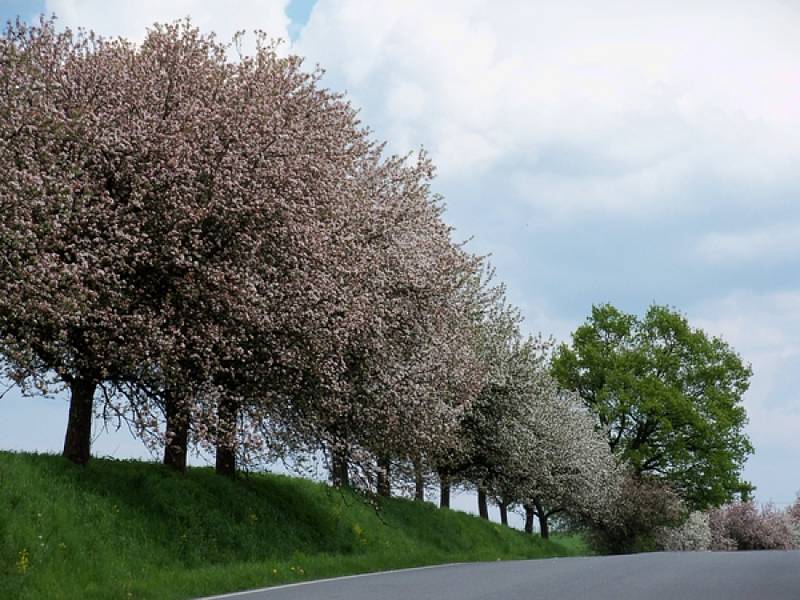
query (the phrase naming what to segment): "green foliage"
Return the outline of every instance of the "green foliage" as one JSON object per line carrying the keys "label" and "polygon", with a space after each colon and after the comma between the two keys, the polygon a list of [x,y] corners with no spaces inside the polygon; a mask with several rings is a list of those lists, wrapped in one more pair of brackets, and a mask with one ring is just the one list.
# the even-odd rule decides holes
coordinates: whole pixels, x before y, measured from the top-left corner
{"label": "green foliage", "polygon": [[622,312],[610,305],[593,306],[591,317],[573,333],[571,346],[564,344],[558,350],[553,361],[553,374],[564,387],[578,392],[587,406],[597,415],[599,426],[607,431],[610,446],[630,463],[635,473],[653,475],[672,484],[693,510],[721,504],[752,488],[740,479],[743,463],[753,449],[743,430],[747,415],[740,399],[748,387],[751,370],[723,340],[707,336],[702,330],[690,327],[685,317],[667,307],[652,305],[642,319]]}
{"label": "green foliage", "polygon": [[459,512],[439,509],[430,504],[396,499],[382,500],[380,513],[358,495],[306,480],[274,475],[254,475],[233,479],[216,476],[210,468],[194,468],[183,476],[160,465],[131,461],[94,460],[88,467],[77,467],[56,456],[0,453],[0,599],[64,598],[185,598],[315,578],[447,562],[540,557],[586,553],[586,548],[577,537],[549,542]]}

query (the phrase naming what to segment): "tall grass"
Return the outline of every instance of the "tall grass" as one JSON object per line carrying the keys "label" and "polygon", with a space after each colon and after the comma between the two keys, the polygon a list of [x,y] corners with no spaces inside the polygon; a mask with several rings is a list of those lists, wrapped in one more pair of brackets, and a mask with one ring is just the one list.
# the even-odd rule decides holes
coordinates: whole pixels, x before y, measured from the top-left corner
{"label": "tall grass", "polygon": [[586,548],[577,537],[547,541],[455,511],[439,509],[430,504],[398,499],[382,501],[378,511],[358,495],[302,479],[273,475],[253,475],[230,480],[215,475],[211,469],[193,468],[184,476],[152,463],[95,459],[87,468],[79,468],[56,456],[0,452],[0,599],[67,598],[185,598],[322,577],[447,562],[543,557],[586,553]]}

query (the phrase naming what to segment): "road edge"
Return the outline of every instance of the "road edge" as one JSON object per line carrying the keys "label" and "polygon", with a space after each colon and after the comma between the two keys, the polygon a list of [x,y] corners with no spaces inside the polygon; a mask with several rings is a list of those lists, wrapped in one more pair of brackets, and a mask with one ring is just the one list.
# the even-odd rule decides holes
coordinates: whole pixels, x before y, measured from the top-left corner
{"label": "road edge", "polygon": [[233,598],[247,595],[316,584],[334,581],[368,577],[395,573],[399,573],[450,567],[471,564],[467,562],[455,562],[427,566],[379,571],[311,580],[288,584],[284,584],[253,589],[210,596],[205,596],[194,599],[197,600],[220,600],[228,598]]}

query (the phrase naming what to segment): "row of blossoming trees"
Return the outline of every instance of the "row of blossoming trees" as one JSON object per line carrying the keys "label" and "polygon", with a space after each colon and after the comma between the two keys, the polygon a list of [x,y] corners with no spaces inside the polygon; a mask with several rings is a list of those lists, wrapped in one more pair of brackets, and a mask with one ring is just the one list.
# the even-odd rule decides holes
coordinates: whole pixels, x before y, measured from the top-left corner
{"label": "row of blossoming trees", "polygon": [[440,504],[448,506],[451,486],[474,486],[484,518],[489,498],[498,504],[504,522],[510,506],[523,509],[530,532],[536,515],[545,536],[551,515],[562,514],[603,531],[624,528],[648,510],[670,520],[677,509],[669,488],[618,461],[606,436],[609,429],[579,394],[561,389],[551,374],[551,343],[521,335],[519,312],[507,304],[484,259],[466,251],[442,219],[443,203],[429,190],[434,168],[424,154],[414,157],[385,156],[343,97],[319,87],[320,72],[306,73],[297,57],[283,57],[261,36],[254,55],[229,59],[234,49],[184,23],[153,27],[141,45],[58,30],[50,20],[37,25],[9,24],[0,42],[0,275],[0,354],[5,373],[27,391],[68,388],[71,401],[63,455],[79,465],[89,462],[94,415],[122,419],[172,467],[183,471],[192,448],[215,453],[217,472],[230,475],[240,467],[290,457],[326,456],[334,484],[367,486],[381,496],[408,484],[420,499],[433,480],[440,485]]}
{"label": "row of blossoming trees", "polygon": [[547,372],[547,343],[522,337],[518,312],[507,305],[485,262],[454,242],[442,218],[442,203],[429,189],[433,168],[427,157],[386,157],[345,99],[318,86],[320,73],[305,73],[298,57],[283,57],[262,37],[254,54],[229,60],[231,49],[185,23],[153,27],[141,45],[60,30],[44,19],[37,27],[10,23],[0,44],[0,162],[5,170],[0,186],[0,346],[7,375],[28,390],[67,387],[71,401],[63,455],[79,465],[89,461],[93,417],[98,412],[126,420],[147,443],[163,447],[163,462],[183,471],[191,446],[216,452],[216,469],[225,475],[252,461],[325,453],[335,483],[370,482],[384,495],[406,478],[414,481],[420,496],[434,471],[442,481],[442,503],[447,505],[450,485],[470,482],[479,488],[484,515],[487,494],[505,508],[514,503],[540,515],[559,507],[596,512],[609,504],[618,468],[577,398],[560,390]]}

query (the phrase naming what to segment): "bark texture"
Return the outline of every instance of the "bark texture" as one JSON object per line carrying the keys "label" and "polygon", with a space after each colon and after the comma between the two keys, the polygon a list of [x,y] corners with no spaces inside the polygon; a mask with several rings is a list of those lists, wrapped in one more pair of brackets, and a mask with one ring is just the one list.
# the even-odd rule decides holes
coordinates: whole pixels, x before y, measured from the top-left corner
{"label": "bark texture", "polygon": [[167,440],[164,451],[163,463],[177,471],[186,472],[187,462],[189,425],[189,416],[185,406],[169,390],[165,396],[165,407]]}
{"label": "bark texture", "polygon": [[549,528],[548,519],[549,515],[543,508],[543,507],[538,499],[534,500],[534,504],[537,516],[540,526],[541,537],[545,539],[549,539]]}
{"label": "bark texture", "polygon": [[531,504],[526,504],[524,508],[525,508],[525,525],[524,529],[527,534],[533,534],[534,516],[534,508]]}
{"label": "bark texture", "polygon": [[386,459],[378,459],[377,490],[378,495],[382,497],[391,497],[390,461]]}
{"label": "bark texture", "polygon": [[425,497],[424,480],[422,461],[418,459],[414,461],[415,490],[415,500],[420,501],[424,501]]}
{"label": "bark texture", "polygon": [[336,449],[332,451],[331,462],[331,478],[332,484],[336,487],[349,487],[349,477],[347,453],[345,449]]}
{"label": "bark texture", "polygon": [[478,504],[479,514],[482,519],[489,520],[488,511],[487,494],[485,488],[479,485],[478,490]]}
{"label": "bark texture", "polygon": [[440,471],[439,473],[440,485],[440,508],[450,508],[450,503],[451,487],[450,480],[448,475]]}
{"label": "bark texture", "polygon": [[235,475],[237,466],[236,461],[236,429],[238,413],[238,406],[234,401],[224,398],[220,402],[218,408],[218,417],[221,425],[227,429],[227,431],[218,433],[216,447],[216,458],[215,469],[217,474],[230,477]]}
{"label": "bark texture", "polygon": [[85,465],[89,462],[91,447],[91,434],[93,414],[93,400],[97,385],[96,379],[89,377],[77,376],[70,381],[70,401],[68,422],[63,451],[63,456],[76,464]]}
{"label": "bark texture", "polygon": [[500,513],[501,524],[508,526],[508,512],[507,507],[508,507],[507,503],[501,501],[498,505]]}

